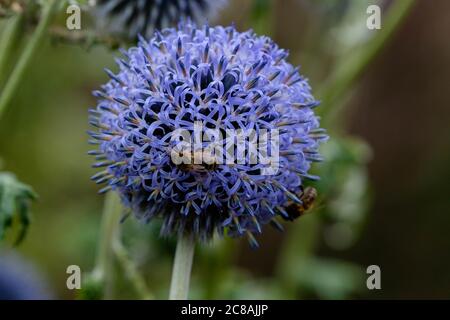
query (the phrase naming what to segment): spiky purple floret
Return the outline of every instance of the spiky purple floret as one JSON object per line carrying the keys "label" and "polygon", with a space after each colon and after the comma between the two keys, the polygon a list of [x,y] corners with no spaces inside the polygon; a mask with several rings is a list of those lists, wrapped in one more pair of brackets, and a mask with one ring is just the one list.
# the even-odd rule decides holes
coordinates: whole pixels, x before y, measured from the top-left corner
{"label": "spiky purple floret", "polygon": [[[316,179],[308,173],[311,162],[319,160],[318,144],[327,137],[312,109],[318,105],[307,82],[287,60],[288,53],[277,46],[270,38],[257,36],[251,31],[240,33],[233,27],[197,27],[191,24],[185,24],[176,29],[165,29],[148,41],[141,39],[138,46],[123,52],[125,58],[116,60],[121,70],[116,74],[106,71],[111,79],[101,90],[94,93],[99,99],[96,109],[91,111],[91,123],[99,129],[91,134],[99,149],[91,152],[100,161],[94,166],[107,168],[93,177],[98,182],[109,182],[104,191],[111,189],[119,191],[126,206],[130,207],[138,218],[148,221],[155,217],[163,218],[162,234],[190,233],[203,240],[209,239],[215,231],[235,236],[246,235],[255,244],[253,233],[260,233],[262,226],[270,222],[277,226],[276,218],[285,215],[284,207],[297,200],[306,179]],[[175,165],[170,158],[171,134],[175,129],[183,128],[193,132],[196,119],[202,121],[215,129],[280,129],[280,169],[276,175],[262,176],[259,165],[234,165],[220,164],[211,168],[205,165],[187,168]]]}

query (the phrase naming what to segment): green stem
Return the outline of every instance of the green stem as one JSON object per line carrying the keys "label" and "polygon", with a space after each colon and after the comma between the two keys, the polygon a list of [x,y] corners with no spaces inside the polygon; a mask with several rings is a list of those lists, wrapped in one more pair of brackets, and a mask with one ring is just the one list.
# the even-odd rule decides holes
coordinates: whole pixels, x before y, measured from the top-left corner
{"label": "green stem", "polygon": [[113,249],[117,258],[129,280],[130,280],[136,291],[142,299],[149,300],[154,298],[153,295],[148,288],[142,275],[138,271],[136,266],[129,256],[125,248],[121,242],[119,237],[117,238],[113,245]]}
{"label": "green stem", "polygon": [[0,97],[0,117],[5,110],[11,99],[15,93],[20,82],[36,51],[40,46],[51,20],[53,12],[56,6],[57,0],[48,0],[44,6],[41,19],[34,33],[26,46],[6,84]]}
{"label": "green stem", "polygon": [[104,290],[104,297],[107,298],[111,297],[112,285],[111,277],[112,273],[111,267],[112,265],[112,245],[117,237],[120,224],[120,220],[122,212],[122,207],[119,196],[114,192],[110,191],[106,196],[102,216],[100,242],[99,243],[96,260],[96,265],[92,276],[97,280],[102,282]]}
{"label": "green stem", "polygon": [[191,236],[185,236],[181,235],[178,240],[173,267],[171,284],[169,298],[171,300],[187,300],[188,296],[190,278],[193,260],[195,244],[195,239]]}
{"label": "green stem", "polygon": [[415,2],[415,0],[397,0],[389,11],[388,16],[383,24],[382,28],[373,39],[359,49],[352,53],[351,57],[345,57],[334,73],[325,84],[324,89],[320,91],[318,95],[322,101],[321,112],[324,116],[324,126],[327,127],[327,124],[333,123],[342,110],[344,103],[337,103],[343,100],[349,89],[361,75],[366,68],[373,60],[392,36],[397,28],[407,15]]}
{"label": "green stem", "polygon": [[10,18],[10,21],[6,22],[6,26],[2,34],[0,44],[0,85],[6,77],[7,67],[6,67],[16,43],[19,35],[23,19],[23,14],[17,14]]}

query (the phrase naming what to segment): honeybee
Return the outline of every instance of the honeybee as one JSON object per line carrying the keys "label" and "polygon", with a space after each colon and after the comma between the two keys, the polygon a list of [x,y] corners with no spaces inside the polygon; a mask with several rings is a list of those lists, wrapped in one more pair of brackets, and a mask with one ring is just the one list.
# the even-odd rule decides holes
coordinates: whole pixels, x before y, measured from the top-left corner
{"label": "honeybee", "polygon": [[[201,151],[193,151],[191,155],[190,155],[188,159],[189,159],[191,163],[186,164],[182,164],[181,163],[180,168],[185,171],[196,171],[201,172],[205,171],[216,170],[219,164],[218,160],[215,158],[207,154],[205,154]],[[201,159],[203,163],[197,164],[194,163],[196,159]]]}
{"label": "honeybee", "polygon": [[308,187],[298,194],[299,199],[303,202],[301,204],[293,203],[287,206],[286,209],[287,217],[283,217],[285,220],[292,221],[304,215],[308,210],[312,208],[314,204],[317,197],[317,190],[312,187]]}

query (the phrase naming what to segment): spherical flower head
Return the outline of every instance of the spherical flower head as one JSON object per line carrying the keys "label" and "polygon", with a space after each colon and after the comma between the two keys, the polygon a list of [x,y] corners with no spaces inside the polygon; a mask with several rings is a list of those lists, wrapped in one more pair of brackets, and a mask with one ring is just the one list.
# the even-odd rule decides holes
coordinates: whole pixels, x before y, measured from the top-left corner
{"label": "spherical flower head", "polygon": [[155,29],[160,30],[167,27],[171,27],[176,25],[178,21],[190,19],[195,22],[203,22],[214,17],[218,10],[223,7],[227,0],[96,0],[94,12],[100,29],[108,29],[110,33],[122,35],[134,39],[139,34],[147,37],[151,36]]}
{"label": "spherical flower head", "polygon": [[[270,38],[256,35],[251,31],[240,33],[233,27],[197,27],[191,24],[184,24],[175,29],[166,29],[149,40],[140,39],[139,45],[123,53],[125,58],[117,60],[120,70],[117,74],[107,71],[111,79],[101,90],[93,93],[99,98],[97,108],[91,111],[91,123],[99,129],[91,134],[93,141],[100,149],[90,152],[100,160],[94,167],[107,167],[93,177],[98,183],[107,182],[108,186],[101,191],[113,189],[119,192],[125,205],[132,209],[136,217],[145,221],[158,217],[163,218],[162,235],[191,234],[202,240],[209,240],[215,232],[232,236],[247,235],[252,244],[256,245],[254,234],[261,233],[263,225],[269,223],[280,228],[277,218],[292,219],[288,209],[293,205],[300,205],[305,180],[317,178],[308,173],[312,162],[321,160],[318,151],[318,144],[327,137],[312,109],[319,104],[313,97],[308,83],[286,59],[289,54],[277,46]],[[203,153],[199,162],[178,163],[173,159],[182,138],[173,139],[180,130],[198,137],[198,123],[202,124],[202,134],[209,130],[224,133],[224,138],[200,143],[200,149],[188,144],[190,160],[214,141],[234,157],[234,161],[209,161],[208,153]],[[249,161],[251,152],[239,153],[239,147],[249,146],[249,140],[234,139],[244,132],[254,132],[260,139],[266,131],[272,137],[260,145],[262,150],[269,150],[266,157],[275,161]],[[227,132],[238,132],[230,140]]]}

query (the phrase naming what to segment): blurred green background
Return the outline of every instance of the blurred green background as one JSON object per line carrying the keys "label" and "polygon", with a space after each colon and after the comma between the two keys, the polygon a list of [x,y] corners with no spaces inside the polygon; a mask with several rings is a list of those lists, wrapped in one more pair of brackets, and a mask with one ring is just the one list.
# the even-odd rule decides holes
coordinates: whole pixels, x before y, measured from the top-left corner
{"label": "blurred green background", "polygon": [[[350,90],[351,94],[333,103],[344,105],[338,121],[330,123],[331,140],[322,148],[326,162],[314,167],[324,178],[316,185],[322,194],[314,212],[297,221],[281,234],[267,228],[260,239],[260,250],[251,250],[245,240],[218,240],[197,250],[194,265],[191,298],[269,298],[274,299],[325,298],[450,298],[450,202],[449,94],[450,78],[450,2],[445,0],[418,0],[412,11],[389,42]],[[67,265],[79,265],[86,274],[94,267],[104,197],[97,195],[98,187],[88,179],[95,173],[87,154],[87,110],[96,104],[91,92],[107,80],[103,67],[115,69],[113,57],[118,54],[101,46],[85,47],[48,39],[36,55],[6,113],[0,121],[0,154],[3,170],[13,172],[38,193],[40,199],[32,205],[33,219],[27,239],[16,249],[35,265],[48,281],[56,298],[73,299],[78,293],[66,289]],[[368,31],[365,25],[367,5],[376,1],[233,0],[212,24],[235,24],[239,30],[254,28],[258,33],[270,35],[281,47],[290,49],[290,63],[302,65],[302,73],[309,78],[317,99],[322,100],[321,89],[337,63],[345,60],[352,61],[353,47],[368,45],[379,31]],[[129,218],[123,225],[123,242],[153,296],[162,299],[167,297],[174,246],[172,241],[158,238],[158,225],[139,225]],[[121,265],[114,259],[114,284],[108,293],[111,298],[139,298]],[[381,266],[382,290],[366,289],[366,267],[373,264]],[[388,10],[394,1],[378,1]],[[0,20],[0,32],[6,22]]]}

